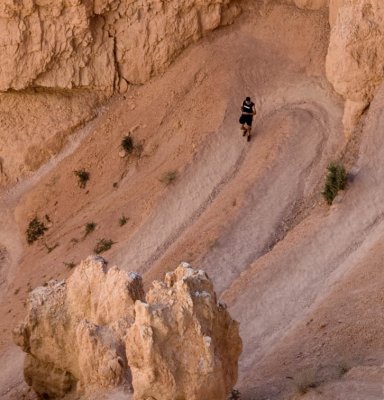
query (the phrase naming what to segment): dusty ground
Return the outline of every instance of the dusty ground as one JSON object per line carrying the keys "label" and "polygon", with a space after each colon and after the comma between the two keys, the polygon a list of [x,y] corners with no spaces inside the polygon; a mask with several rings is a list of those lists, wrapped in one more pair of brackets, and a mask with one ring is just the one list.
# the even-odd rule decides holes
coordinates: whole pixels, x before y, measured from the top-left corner
{"label": "dusty ground", "polygon": [[[383,330],[384,322],[379,313],[383,305],[381,263],[383,251],[382,166],[381,108],[384,94],[378,95],[361,127],[361,135],[347,147],[341,130],[342,103],[325,79],[324,62],[329,31],[326,13],[300,11],[292,6],[268,6],[243,17],[235,26],[218,31],[185,52],[166,74],[141,87],[132,87],[126,95],[115,97],[99,112],[99,116],[75,134],[64,152],[28,179],[1,194],[0,258],[1,276],[0,360],[6,367],[0,375],[0,398],[22,398],[22,355],[11,342],[10,330],[24,315],[23,303],[29,289],[52,279],[67,277],[71,270],[63,263],[77,262],[91,253],[98,239],[105,238],[116,242],[104,256],[121,267],[143,273],[147,284],[183,259],[207,270],[232,313],[240,322],[244,346],[238,386],[245,399],[286,399],[303,395],[308,399],[382,399]],[[353,172],[348,189],[331,209],[325,205],[320,194],[327,164],[343,154]],[[258,111],[252,143],[245,142],[238,128],[239,106],[246,95],[253,96]],[[43,241],[30,246],[26,244],[24,232],[28,223],[35,215],[50,220],[50,227]],[[119,158],[121,138],[130,131],[138,149],[129,157]],[[85,189],[79,188],[73,170],[87,168],[91,178]],[[88,222],[96,222],[96,230],[85,237],[84,225]],[[177,171],[176,179],[167,185],[163,178],[170,171]],[[119,226],[121,216],[129,218],[125,225]]]}

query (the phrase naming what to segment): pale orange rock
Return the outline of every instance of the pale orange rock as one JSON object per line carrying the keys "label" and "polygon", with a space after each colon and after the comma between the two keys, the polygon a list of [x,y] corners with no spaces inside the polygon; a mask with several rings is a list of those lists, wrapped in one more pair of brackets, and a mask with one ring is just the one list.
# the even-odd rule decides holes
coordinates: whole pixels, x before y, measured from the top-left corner
{"label": "pale orange rock", "polygon": [[329,0],[293,0],[295,5],[300,8],[304,9],[313,10],[318,10],[324,8],[328,6]]}
{"label": "pale orange rock", "polygon": [[137,274],[129,274],[119,270],[115,267],[109,268],[101,257],[90,257],[77,267],[72,276],[65,282],[50,281],[47,286],[37,288],[31,292],[28,301],[28,313],[25,321],[14,330],[14,340],[27,354],[24,370],[27,383],[40,395],[46,394],[51,397],[59,397],[70,391],[88,389],[94,386],[107,388],[116,386],[127,382],[127,362],[124,350],[123,335],[134,320],[134,301],[144,298],[141,279]]}
{"label": "pale orange rock", "polygon": [[168,273],[164,282],[156,282],[146,297],[148,303],[144,303],[144,295],[141,278],[138,274],[124,272],[115,267],[109,267],[101,257],[90,257],[78,266],[67,281],[50,281],[46,286],[37,288],[30,293],[26,320],[14,330],[14,340],[27,354],[24,366],[25,381],[41,396],[61,397],[70,392],[90,394],[99,388],[108,389],[131,385],[131,375],[133,380],[135,399],[174,399],[180,396],[187,400],[199,399],[224,400],[237,380],[237,365],[242,346],[237,324],[230,316],[224,305],[217,302],[212,282],[203,271],[193,269],[188,265],[182,265],[173,273]]}
{"label": "pale orange rock", "polygon": [[113,0],[80,0],[76,1],[62,0],[48,0],[43,2],[35,0],[26,0],[20,1],[7,0],[0,5],[0,46],[2,50],[2,56],[0,60],[0,91],[11,89],[21,90],[31,86],[35,87],[62,88],[84,87],[107,91],[123,90],[121,78],[129,82],[143,83],[153,75],[163,71],[169,64],[184,48],[204,35],[204,33],[231,22],[241,11],[235,0],[191,0],[144,3],[138,0],[133,1]]}
{"label": "pale orange rock", "polygon": [[339,0],[331,2],[330,14],[333,25],[326,62],[326,71],[328,80],[332,83],[336,91],[347,100],[344,118],[344,126],[349,132],[356,123],[365,107],[371,102],[377,88],[384,78],[384,71],[382,67],[384,59],[384,3],[380,0]]}
{"label": "pale orange rock", "polygon": [[153,399],[170,400],[178,399],[193,400],[209,399],[214,400],[224,400],[237,381],[237,364],[242,345],[238,330],[238,323],[231,319],[225,305],[218,303],[211,281],[203,270],[193,270],[188,264],[184,263],[173,272],[166,275],[165,282],[155,282],[146,297],[146,302],[137,301],[135,307],[136,317],[135,322],[128,332],[126,343],[127,355],[132,373],[135,400]]}

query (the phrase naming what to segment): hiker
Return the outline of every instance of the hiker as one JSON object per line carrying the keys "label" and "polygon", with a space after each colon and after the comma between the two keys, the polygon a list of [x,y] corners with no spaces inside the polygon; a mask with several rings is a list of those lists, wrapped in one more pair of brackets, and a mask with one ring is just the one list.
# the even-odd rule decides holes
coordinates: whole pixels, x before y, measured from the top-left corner
{"label": "hiker", "polygon": [[239,121],[241,125],[241,130],[243,130],[243,136],[247,136],[248,143],[251,139],[251,133],[253,117],[256,113],[255,104],[252,102],[250,97],[246,97],[245,102],[244,100],[241,108],[242,114],[239,120]]}

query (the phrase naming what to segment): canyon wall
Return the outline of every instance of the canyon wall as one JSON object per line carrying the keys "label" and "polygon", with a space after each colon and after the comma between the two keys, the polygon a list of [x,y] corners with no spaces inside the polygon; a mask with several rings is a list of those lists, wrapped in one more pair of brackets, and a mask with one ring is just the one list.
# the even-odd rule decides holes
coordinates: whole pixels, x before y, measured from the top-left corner
{"label": "canyon wall", "polygon": [[[274,5],[275,0],[251,2],[244,0],[155,0],[148,2],[140,0],[3,0],[0,5],[0,92],[6,92],[0,95],[0,187],[14,184],[21,178],[36,170],[50,159],[62,151],[72,133],[96,116],[98,106],[113,93],[126,91],[130,83],[139,84],[164,71],[183,49],[217,27],[232,23],[241,12],[241,7],[252,10],[264,4]],[[344,126],[347,134],[353,131],[363,112],[370,103],[378,86],[384,77],[381,65],[384,60],[384,5],[378,0],[284,0],[285,4],[291,4],[309,12],[329,8],[330,34],[328,54],[325,61],[326,76],[334,88],[345,100]]]}
{"label": "canyon wall", "polygon": [[29,87],[66,88],[83,87],[113,92],[117,88],[124,90],[128,82],[143,83],[151,76],[164,70],[181,50],[204,35],[204,33],[231,22],[240,12],[240,8],[233,0],[194,0],[148,1],[136,0],[132,1],[112,0],[4,0],[0,6],[0,46],[2,50],[0,61],[0,91],[6,91],[10,89],[20,90]]}
{"label": "canyon wall", "polygon": [[63,150],[73,132],[97,115],[97,107],[115,92],[126,92],[129,83],[140,84],[145,82],[152,76],[163,72],[183,49],[217,27],[232,23],[241,10],[236,0],[155,0],[151,1],[135,0],[128,1],[116,0],[3,0],[0,5],[0,93],[0,124],[0,187],[10,186],[37,169]]}
{"label": "canyon wall", "polygon": [[68,393],[90,393],[95,390],[133,386],[135,400],[153,399],[170,400],[178,398],[189,400],[225,400],[237,380],[237,366],[242,347],[238,323],[231,318],[224,304],[218,302],[211,281],[204,271],[194,269],[184,262],[173,272],[167,274],[164,282],[156,281],[145,296],[141,278],[137,273],[127,273],[115,267],[109,267],[101,257],[90,257],[78,266],[67,281],[51,281],[31,292],[28,301],[27,318],[14,331],[14,341],[27,353],[23,370],[27,383],[43,398],[59,398]]}
{"label": "canyon wall", "polygon": [[384,71],[382,67],[384,60],[384,3],[380,0],[330,0],[330,23],[332,27],[331,31],[329,48],[326,63],[326,69],[327,77],[338,93],[342,95],[346,102],[345,106],[344,123],[347,133],[350,133],[358,121],[362,113],[372,100],[377,89],[384,77]]}

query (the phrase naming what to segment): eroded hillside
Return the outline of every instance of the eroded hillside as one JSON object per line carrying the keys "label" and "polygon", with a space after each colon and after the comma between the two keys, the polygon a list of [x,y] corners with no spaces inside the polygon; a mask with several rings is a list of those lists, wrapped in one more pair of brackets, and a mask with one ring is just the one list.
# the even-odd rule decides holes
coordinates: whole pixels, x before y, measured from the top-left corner
{"label": "eroded hillside", "polygon": [[[54,87],[2,94],[2,116],[1,151],[3,191],[0,198],[1,334],[0,351],[6,368],[0,379],[1,396],[10,400],[32,395],[22,383],[22,355],[11,342],[11,330],[25,315],[25,299],[30,289],[54,279],[67,278],[74,266],[93,252],[99,239],[112,240],[112,247],[102,255],[113,265],[142,274],[145,287],[185,260],[207,271],[221,300],[227,302],[231,315],[239,321],[244,350],[240,359],[238,387],[244,399],[264,398],[275,399],[382,399],[382,308],[381,240],[384,230],[382,221],[381,148],[382,90],[379,66],[383,11],[377,1],[300,1],[288,2],[225,2],[215,5],[178,2],[172,17],[184,13],[179,22],[198,11],[200,20],[213,22],[196,34],[178,32],[179,42],[166,34],[162,41],[181,45],[149,73],[145,66],[157,61],[141,58],[118,71],[136,67],[145,80],[153,73],[164,72],[143,85],[117,85],[115,74],[106,92],[100,84],[75,81],[58,93],[56,75],[60,76],[66,52],[54,54],[54,68],[44,71],[45,81],[27,80],[25,85]],[[321,197],[326,167],[332,160],[342,160],[350,171],[348,188],[330,208]],[[94,8],[69,2],[72,13],[82,10],[84,31],[67,43],[82,42],[93,19],[107,21],[118,14],[130,21],[128,10],[120,13],[120,1],[94,2]],[[247,144],[238,128],[239,107],[245,95],[252,95],[257,109],[253,140]],[[29,246],[24,235],[28,224],[36,215],[48,228],[43,238]],[[133,13],[141,30],[165,7],[160,1],[156,7]],[[235,24],[211,33],[185,50],[169,68],[164,69],[181,49],[221,23],[232,22],[236,14]],[[130,133],[135,148],[131,154],[122,153],[121,139]],[[73,171],[83,169],[91,174],[85,188],[81,188]],[[118,28],[125,24],[115,21],[107,26],[134,46]],[[152,48],[136,43],[136,50],[155,58]],[[68,65],[79,61],[77,49],[72,47]],[[164,19],[161,26],[172,29],[172,20]],[[56,25],[67,12],[60,8]],[[85,70],[96,64],[88,57]],[[21,15],[19,9],[3,18]],[[2,12],[13,10],[13,1]],[[163,31],[158,24],[151,32]],[[112,89],[122,91],[110,97]],[[81,87],[70,92],[71,85]]]}

